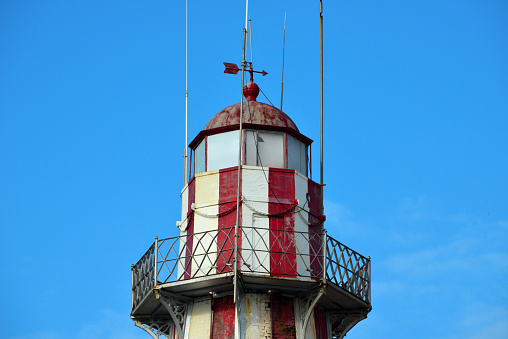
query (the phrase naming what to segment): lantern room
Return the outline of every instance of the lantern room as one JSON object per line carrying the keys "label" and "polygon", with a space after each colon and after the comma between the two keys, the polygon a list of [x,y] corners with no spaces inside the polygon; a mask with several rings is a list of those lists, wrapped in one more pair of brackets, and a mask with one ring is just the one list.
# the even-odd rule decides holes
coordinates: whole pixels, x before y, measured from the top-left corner
{"label": "lantern room", "polygon": [[[242,165],[259,166],[294,170],[305,176],[309,176],[310,147],[312,140],[301,134],[293,121],[282,111],[270,105],[255,101],[259,93],[259,88],[254,82],[250,82],[243,88],[246,101],[243,105],[243,116],[242,127],[243,139]],[[213,117],[204,128],[190,144],[192,155],[191,162],[193,166],[191,173],[195,174],[232,167],[238,165],[239,144],[238,139],[239,122],[241,104],[237,103],[222,110]]]}

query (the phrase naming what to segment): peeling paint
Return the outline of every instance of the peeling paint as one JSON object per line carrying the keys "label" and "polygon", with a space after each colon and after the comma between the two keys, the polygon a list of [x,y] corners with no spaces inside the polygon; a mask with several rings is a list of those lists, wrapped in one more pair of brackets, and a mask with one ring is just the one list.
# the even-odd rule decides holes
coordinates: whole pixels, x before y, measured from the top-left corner
{"label": "peeling paint", "polygon": [[226,296],[228,297],[218,298],[214,300],[214,315],[211,338],[214,339],[234,339],[234,330],[235,310],[233,300],[233,296]]}
{"label": "peeling paint", "polygon": [[271,315],[269,304],[270,298],[268,294],[264,293],[249,293],[245,295],[246,306],[245,317],[245,339],[272,338]]}
{"label": "peeling paint", "polygon": [[293,298],[277,295],[271,294],[271,307],[272,329],[272,338],[283,339],[296,339],[296,330],[295,321],[294,306],[294,302]]}
{"label": "peeling paint", "polygon": [[[218,229],[229,229],[218,234],[217,245],[222,251],[217,261],[217,272],[228,272],[233,270],[234,254],[234,233],[231,227],[234,227],[236,223],[236,212],[223,215],[218,218]],[[219,190],[220,194],[218,198],[219,208],[218,212],[221,213],[229,210],[236,205],[238,180],[238,169],[228,169],[226,170],[220,170],[219,179]],[[239,218],[239,224],[241,225],[242,214],[240,205]],[[241,246],[241,232],[238,241],[238,245]]]}

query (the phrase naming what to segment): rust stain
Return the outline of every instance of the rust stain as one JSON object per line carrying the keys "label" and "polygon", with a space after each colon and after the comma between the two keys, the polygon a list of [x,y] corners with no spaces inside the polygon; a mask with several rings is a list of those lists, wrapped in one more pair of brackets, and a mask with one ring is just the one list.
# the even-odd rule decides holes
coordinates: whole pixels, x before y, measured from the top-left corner
{"label": "rust stain", "polygon": [[[243,115],[243,123],[249,123],[254,124],[289,128],[299,132],[298,128],[291,118],[280,110],[270,105],[263,103],[250,100],[247,106],[244,102],[244,108],[247,113]],[[240,103],[238,103],[225,108],[214,116],[205,127],[204,130],[208,130],[228,126],[239,124],[240,108]]]}
{"label": "rust stain", "polygon": [[251,312],[251,302],[249,298],[244,299],[246,300],[246,314],[249,314],[250,316]]}

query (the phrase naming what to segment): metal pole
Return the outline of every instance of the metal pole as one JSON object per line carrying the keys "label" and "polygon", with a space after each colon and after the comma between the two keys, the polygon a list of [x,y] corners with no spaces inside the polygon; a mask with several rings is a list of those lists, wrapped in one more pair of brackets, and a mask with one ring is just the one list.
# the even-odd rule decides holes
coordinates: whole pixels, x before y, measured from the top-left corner
{"label": "metal pole", "polygon": [[246,12],[245,27],[243,31],[243,42],[242,61],[241,65],[242,69],[241,80],[241,93],[240,110],[239,133],[239,149],[237,178],[238,176],[237,184],[237,193],[236,216],[234,243],[234,257],[233,261],[234,267],[234,292],[235,314],[235,327],[234,331],[235,333],[234,337],[237,339],[240,337],[239,320],[238,286],[238,268],[237,262],[238,256],[239,216],[240,200],[241,178],[241,172],[243,149],[243,136],[242,132],[243,118],[243,91],[246,66],[247,66],[246,57],[247,27],[248,29],[248,0],[246,0]]}
{"label": "metal pole", "polygon": [[158,274],[158,238],[156,235],[154,246],[154,283],[153,287],[156,287],[157,280]]}
{"label": "metal pole", "polygon": [[284,27],[283,42],[283,48],[282,63],[282,67],[281,86],[281,103],[280,110],[282,110],[283,102],[283,84],[284,66],[284,61],[285,43],[285,38],[286,20],[286,11],[285,13]]}
{"label": "metal pole", "polygon": [[370,256],[366,259],[368,259],[368,280],[368,293],[367,291],[368,300],[367,300],[370,305],[371,301],[371,280],[372,282],[371,275],[371,258]]}
{"label": "metal pole", "polygon": [[324,233],[324,237],[323,254],[323,278],[326,283],[326,273],[327,267],[326,267],[327,249],[327,231],[325,228]]}
{"label": "metal pole", "polygon": [[309,145],[309,156],[308,158],[309,162],[308,167],[309,165],[309,171],[310,175],[309,177],[312,181],[312,145],[313,144]]}
{"label": "metal pole", "polygon": [[250,48],[250,60],[251,64],[253,62],[253,58],[252,43],[252,25],[250,17],[250,14],[249,17],[249,32]]}
{"label": "metal pole", "polygon": [[187,182],[187,159],[188,137],[188,4],[187,6],[188,1],[186,0],[186,56],[186,69],[185,74],[186,79],[185,102],[185,134],[184,157],[184,187]]}
{"label": "metal pole", "polygon": [[132,289],[132,309],[134,309],[135,290],[134,287],[134,267],[136,266],[132,265],[131,264],[131,269],[132,285],[131,283]]}
{"label": "metal pole", "polygon": [[[322,186],[324,181],[323,176],[323,18],[322,14],[323,10],[322,0],[320,0],[320,88],[321,86],[320,97],[321,101],[320,106],[320,113],[321,111],[320,118],[320,183]],[[322,208],[323,210],[323,205]]]}

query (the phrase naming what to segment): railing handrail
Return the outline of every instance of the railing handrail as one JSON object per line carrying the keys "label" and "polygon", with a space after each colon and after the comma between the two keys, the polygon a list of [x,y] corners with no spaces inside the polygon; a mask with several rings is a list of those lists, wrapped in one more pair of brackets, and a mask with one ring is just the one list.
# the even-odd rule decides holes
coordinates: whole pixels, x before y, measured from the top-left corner
{"label": "railing handrail", "polygon": [[356,251],[332,237],[331,236],[327,236],[328,239],[330,239],[335,242],[339,244],[343,247],[354,253],[359,256],[366,260],[369,258],[362,255],[358,252]]}
{"label": "railing handrail", "polygon": [[[172,240],[177,239],[182,237],[193,236],[206,233],[222,231],[230,229],[234,229],[234,226],[230,227],[224,227],[212,230],[197,232],[191,234],[183,235],[172,237],[167,238],[159,239],[159,242]],[[322,235],[325,233],[309,232],[300,231],[292,230],[279,230],[266,228],[247,226],[238,226],[242,229],[260,229],[268,231],[277,231],[293,233],[300,233],[305,234],[303,233],[318,234]],[[346,247],[348,246],[343,245]]]}
{"label": "railing handrail", "polygon": [[[160,239],[158,239],[159,242],[163,242],[176,239],[183,238],[181,237],[196,236],[202,234],[213,232],[223,231],[229,229],[234,229],[234,226],[230,227],[225,227],[218,229],[211,230],[199,232],[197,232],[190,234],[172,237]],[[362,255],[358,252],[354,250],[350,247],[342,243],[331,236],[327,235],[327,239],[330,239],[335,242],[339,244],[343,247],[367,260],[368,258]],[[301,231],[291,230],[273,230],[278,231],[292,233],[299,233],[316,234],[325,235],[326,231],[322,233],[305,232]],[[248,226],[240,226],[241,229],[262,229],[268,231],[272,229],[256,227]]]}

